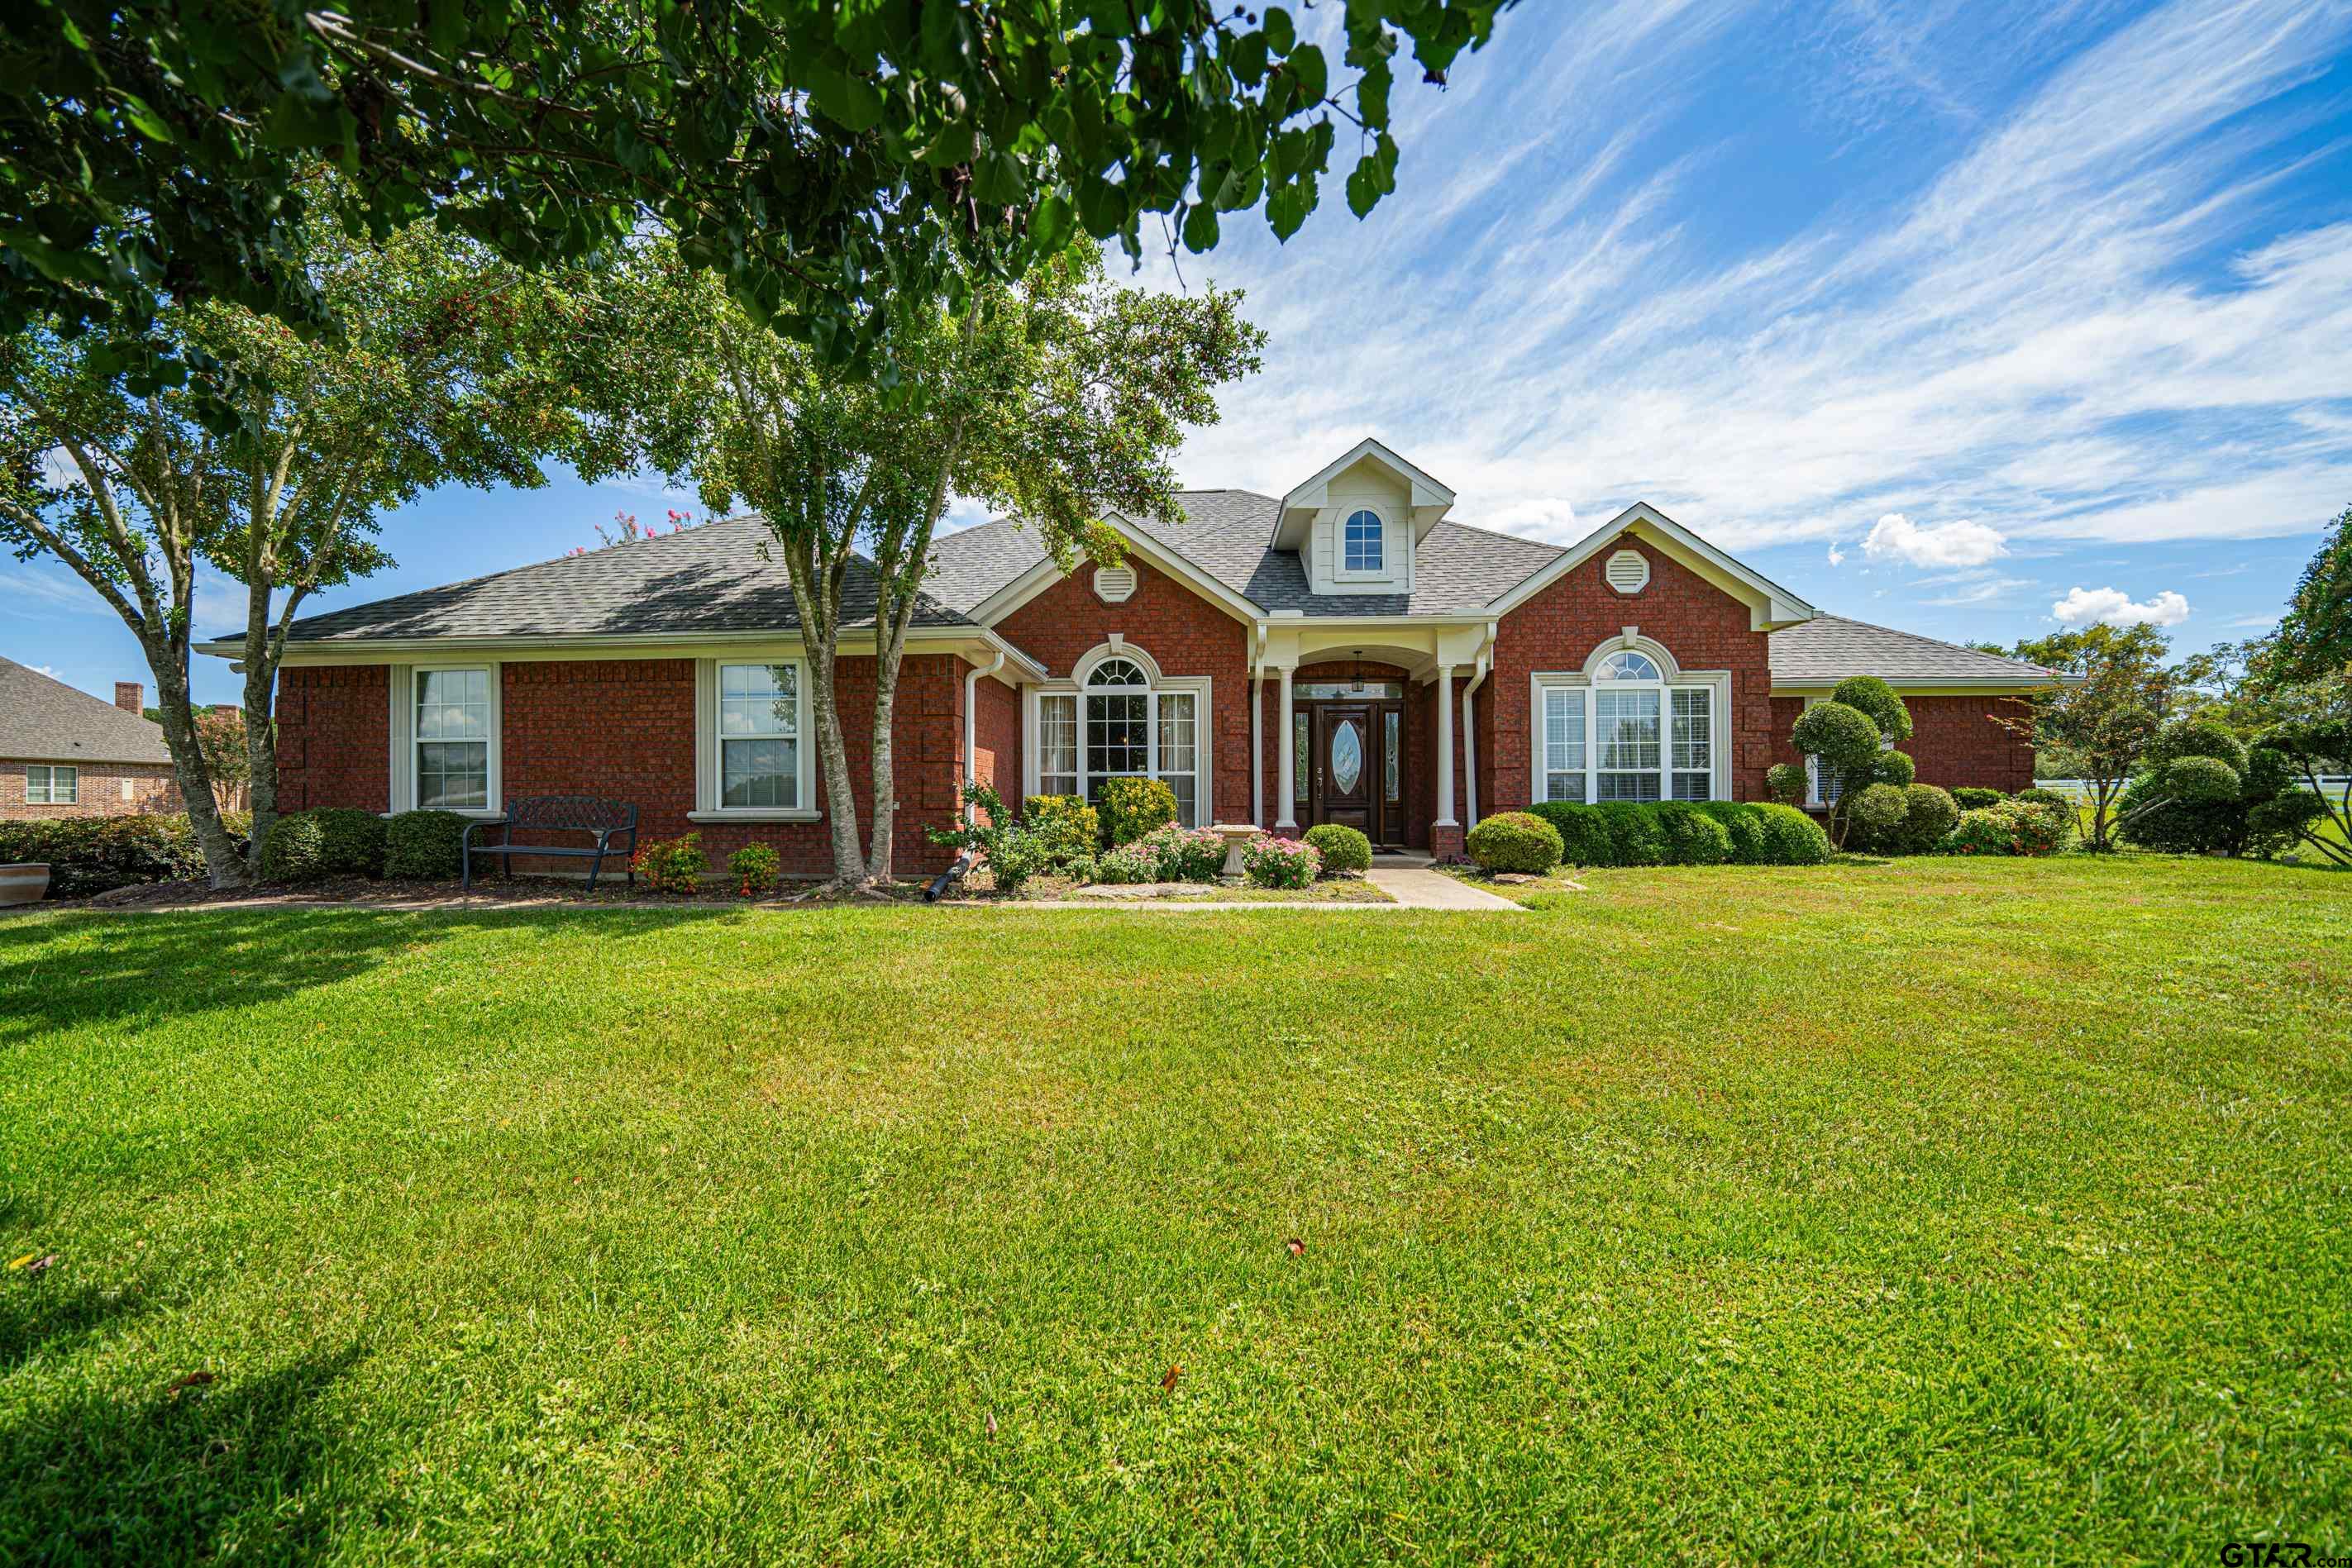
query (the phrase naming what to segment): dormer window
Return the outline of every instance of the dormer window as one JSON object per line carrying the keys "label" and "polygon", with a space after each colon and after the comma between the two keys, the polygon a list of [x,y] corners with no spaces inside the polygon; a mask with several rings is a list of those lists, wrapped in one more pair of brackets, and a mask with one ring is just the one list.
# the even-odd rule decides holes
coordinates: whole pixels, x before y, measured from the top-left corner
{"label": "dormer window", "polygon": [[1380,514],[1364,507],[1352,512],[1346,519],[1343,530],[1343,571],[1380,574],[1385,570],[1384,553],[1384,525]]}

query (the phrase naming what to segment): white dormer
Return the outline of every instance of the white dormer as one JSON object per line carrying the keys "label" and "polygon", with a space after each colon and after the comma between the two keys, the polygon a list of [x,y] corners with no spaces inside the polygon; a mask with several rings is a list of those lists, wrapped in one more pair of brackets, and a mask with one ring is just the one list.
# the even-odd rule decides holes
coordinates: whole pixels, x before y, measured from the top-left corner
{"label": "white dormer", "polygon": [[1313,592],[1332,595],[1403,594],[1412,591],[1415,548],[1454,503],[1454,492],[1375,440],[1367,439],[1284,497],[1271,543],[1275,549],[1297,550]]}

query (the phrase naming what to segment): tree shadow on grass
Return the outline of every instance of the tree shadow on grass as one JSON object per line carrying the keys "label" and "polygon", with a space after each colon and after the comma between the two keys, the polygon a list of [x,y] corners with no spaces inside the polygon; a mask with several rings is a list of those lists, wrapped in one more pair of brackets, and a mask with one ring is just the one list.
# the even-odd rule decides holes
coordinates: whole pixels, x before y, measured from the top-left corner
{"label": "tree shadow on grass", "polygon": [[29,1276],[19,1270],[0,1280],[0,1378],[44,1353],[68,1353],[110,1326],[150,1311],[152,1302],[140,1288],[110,1288]]}
{"label": "tree shadow on grass", "polygon": [[249,1378],[224,1372],[216,1382],[161,1388],[139,1397],[89,1394],[23,1408],[0,1424],[0,1562],[206,1562],[228,1554],[267,1561],[301,1560],[322,1548],[330,1511],[305,1498],[331,1458],[338,1435],[316,1406],[359,1354],[351,1347]]}
{"label": "tree shadow on grass", "polygon": [[67,1029],[143,1021],[159,1024],[212,1012],[242,1009],[352,978],[386,962],[472,929],[528,927],[543,934],[584,933],[607,950],[685,919],[727,917],[730,906],[688,906],[655,911],[650,921],[632,918],[633,913],[592,909],[415,913],[362,909],[303,911],[268,908],[100,915],[0,926],[0,1047]]}

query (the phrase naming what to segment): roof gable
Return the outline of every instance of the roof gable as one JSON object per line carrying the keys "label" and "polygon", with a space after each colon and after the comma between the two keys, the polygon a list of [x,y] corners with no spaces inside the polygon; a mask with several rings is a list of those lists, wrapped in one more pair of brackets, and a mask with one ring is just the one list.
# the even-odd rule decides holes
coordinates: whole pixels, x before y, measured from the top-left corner
{"label": "roof gable", "polygon": [[1274,520],[1270,548],[1295,551],[1300,547],[1315,515],[1331,504],[1329,491],[1332,482],[1361,463],[1376,467],[1396,484],[1405,501],[1416,541],[1425,537],[1455,501],[1454,492],[1379,441],[1367,437],[1281,498]]}
{"label": "roof gable", "polygon": [[1817,612],[1808,602],[1758,573],[1645,503],[1636,503],[1558,555],[1553,560],[1496,598],[1489,607],[1496,614],[1507,613],[1628,535],[1653,546],[1709,583],[1749,606],[1752,629],[1768,631],[1812,618]]}
{"label": "roof gable", "polygon": [[32,761],[77,763],[109,762],[163,765],[172,761],[160,725],[16,662],[0,657],[0,757]]}

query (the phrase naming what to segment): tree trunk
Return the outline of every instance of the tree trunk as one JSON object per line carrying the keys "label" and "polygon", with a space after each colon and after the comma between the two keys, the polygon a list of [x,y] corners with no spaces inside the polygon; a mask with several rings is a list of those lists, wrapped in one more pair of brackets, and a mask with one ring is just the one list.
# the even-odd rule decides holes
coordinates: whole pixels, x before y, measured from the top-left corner
{"label": "tree trunk", "polygon": [[893,731],[896,690],[903,641],[895,637],[885,640],[877,608],[871,752],[873,824],[865,870],[870,883],[886,886],[894,877],[895,814],[897,810]]}
{"label": "tree trunk", "polygon": [[275,660],[247,663],[242,718],[248,767],[247,788],[251,822],[248,863],[257,876],[259,873],[261,847],[269,828],[278,816],[276,739],[274,715]]}
{"label": "tree trunk", "polygon": [[[806,637],[820,758],[836,884],[845,891],[860,888],[867,878],[860,849],[856,804],[836,701],[837,636],[829,626],[821,636]],[[808,622],[803,612],[804,632]]]}
{"label": "tree trunk", "polygon": [[196,736],[182,648],[174,647],[170,640],[144,639],[150,667],[157,681],[158,706],[183,801],[206,863],[209,883],[215,888],[244,886],[250,882],[247,867],[221,819],[212,786],[212,779]]}

